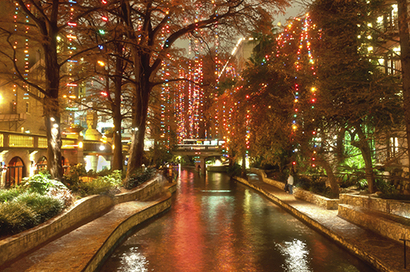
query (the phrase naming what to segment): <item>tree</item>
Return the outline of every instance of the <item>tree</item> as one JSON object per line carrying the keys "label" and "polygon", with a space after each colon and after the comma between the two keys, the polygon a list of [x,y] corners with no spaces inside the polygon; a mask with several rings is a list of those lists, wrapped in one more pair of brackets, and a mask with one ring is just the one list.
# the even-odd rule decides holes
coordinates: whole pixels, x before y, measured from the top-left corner
{"label": "tree", "polygon": [[[375,192],[373,165],[374,150],[373,145],[376,133],[391,127],[400,125],[400,110],[401,99],[397,94],[397,84],[394,79],[382,73],[369,59],[367,48],[372,41],[366,40],[369,32],[368,23],[373,20],[370,16],[375,14],[370,12],[374,7],[364,1],[336,1],[320,0],[314,2],[312,6],[312,17],[320,31],[321,39],[316,46],[316,54],[320,57],[317,85],[319,90],[317,100],[321,101],[316,108],[318,117],[323,118],[315,118],[317,127],[330,124],[334,127],[335,132],[341,130],[351,132],[351,144],[359,149],[364,160],[366,177],[370,192]],[[378,40],[375,36],[372,40]]]}
{"label": "tree", "polygon": [[204,35],[206,31],[211,31],[218,21],[221,38],[225,34],[231,34],[255,27],[271,19],[272,10],[280,10],[286,5],[286,1],[279,1],[278,0],[250,2],[246,1],[212,2],[207,1],[169,2],[152,1],[146,2],[127,1],[115,2],[110,11],[115,15],[121,17],[126,30],[134,68],[135,83],[134,106],[132,125],[134,129],[132,140],[127,176],[141,165],[149,100],[153,86],[156,84],[155,80],[158,69],[163,59],[167,58],[168,54],[172,54],[172,47],[177,39],[191,33],[198,36]]}
{"label": "tree", "polygon": [[[61,152],[61,119],[60,96],[60,82],[62,77],[61,69],[73,55],[67,50],[60,50],[68,47],[69,40],[76,39],[68,30],[72,27],[66,23],[75,16],[71,11],[71,4],[68,2],[63,2],[56,0],[43,1],[29,0],[16,0],[15,2],[20,10],[26,15],[26,18],[17,22],[12,22],[12,17],[6,19],[0,30],[3,44],[0,54],[5,58],[3,63],[7,73],[13,69],[13,75],[10,80],[24,87],[30,96],[42,102],[45,122],[48,145],[47,154],[47,165],[52,178],[60,179],[62,177]],[[23,41],[29,37],[33,47],[41,48],[41,52],[43,57],[43,78],[37,81],[33,80],[23,75],[27,72],[17,65],[16,57],[22,48],[13,43],[14,40],[18,40]],[[15,25],[17,25],[18,31],[14,31]]]}
{"label": "tree", "polygon": [[409,23],[408,12],[408,6],[406,0],[397,0],[398,6],[398,17],[400,45],[401,53],[400,55],[401,63],[403,98],[403,105],[405,116],[405,123],[407,139],[407,152],[408,158],[408,166],[410,166],[410,35],[408,23]]}

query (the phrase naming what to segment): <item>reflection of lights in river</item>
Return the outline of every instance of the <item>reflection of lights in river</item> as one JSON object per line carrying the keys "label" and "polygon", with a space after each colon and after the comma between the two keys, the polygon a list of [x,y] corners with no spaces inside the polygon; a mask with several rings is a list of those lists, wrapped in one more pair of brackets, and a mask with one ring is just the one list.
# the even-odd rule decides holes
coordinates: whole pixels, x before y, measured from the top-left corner
{"label": "reflection of lights in river", "polygon": [[308,257],[309,253],[306,243],[299,240],[294,240],[290,242],[285,242],[277,245],[280,251],[286,259],[284,265],[283,263],[283,267],[286,271],[293,272],[310,271],[309,266],[309,261]]}
{"label": "reflection of lights in river", "polygon": [[138,272],[143,272],[148,271],[147,267],[149,262],[139,251],[138,253],[138,247],[131,247],[128,252],[123,253],[119,258],[120,258],[120,262],[122,267],[121,270],[117,270],[117,271]]}

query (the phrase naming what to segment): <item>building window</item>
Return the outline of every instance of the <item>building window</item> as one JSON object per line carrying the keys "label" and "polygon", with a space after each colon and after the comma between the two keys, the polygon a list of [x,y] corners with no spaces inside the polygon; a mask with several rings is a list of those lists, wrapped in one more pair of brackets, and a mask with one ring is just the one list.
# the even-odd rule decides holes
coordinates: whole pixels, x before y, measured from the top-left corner
{"label": "building window", "polygon": [[34,147],[34,137],[30,136],[14,135],[9,135],[9,146],[12,147]]}
{"label": "building window", "polygon": [[47,138],[45,138],[39,137],[38,140],[38,148],[47,148],[48,146]]}
{"label": "building window", "polygon": [[389,144],[389,152],[390,152],[389,156],[392,157],[396,157],[394,156],[398,155],[399,149],[399,141],[398,137],[390,137]]}
{"label": "building window", "polygon": [[25,111],[27,113],[31,112],[29,110],[29,102],[26,102]]}

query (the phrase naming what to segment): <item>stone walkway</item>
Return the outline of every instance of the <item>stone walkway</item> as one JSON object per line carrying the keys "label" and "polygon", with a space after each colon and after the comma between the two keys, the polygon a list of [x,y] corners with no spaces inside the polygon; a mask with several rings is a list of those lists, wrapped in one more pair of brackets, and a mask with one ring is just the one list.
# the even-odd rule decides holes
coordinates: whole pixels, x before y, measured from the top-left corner
{"label": "stone walkway", "polygon": [[[65,272],[92,271],[97,267],[99,262],[124,233],[134,226],[140,223],[170,207],[171,193],[167,193],[153,200],[141,202],[142,201],[131,201],[115,205],[109,212],[94,220],[49,243],[13,263],[0,271],[5,272],[36,271],[52,272],[63,271]],[[166,206],[157,204],[169,202]]]}
{"label": "stone walkway", "polygon": [[[379,271],[410,271],[410,254],[407,254],[407,269],[404,269],[404,249],[403,245],[395,241],[381,236],[368,230],[364,229],[337,216],[337,210],[327,210],[305,201],[296,199],[291,195],[275,187],[264,182],[255,174],[248,174],[248,181],[239,178],[238,181],[256,189],[287,210],[301,220],[320,232],[334,240],[357,256],[371,264]],[[409,247],[406,252],[410,251]]]}

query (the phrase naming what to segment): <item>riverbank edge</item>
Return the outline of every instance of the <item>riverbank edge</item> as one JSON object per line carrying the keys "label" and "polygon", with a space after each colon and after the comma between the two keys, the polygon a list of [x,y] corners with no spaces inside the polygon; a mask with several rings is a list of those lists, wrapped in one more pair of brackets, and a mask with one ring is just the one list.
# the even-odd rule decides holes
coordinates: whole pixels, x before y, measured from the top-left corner
{"label": "riverbank edge", "polygon": [[176,183],[171,184],[171,185],[164,188],[167,192],[159,198],[154,200],[152,204],[148,207],[142,210],[137,212],[121,222],[112,232],[89,262],[87,264],[81,271],[86,272],[91,272],[95,271],[103,264],[107,257],[123,239],[129,235],[131,231],[141,224],[165,212],[171,208],[172,196],[176,189]]}
{"label": "riverbank edge", "polygon": [[[59,215],[47,221],[40,225],[12,236],[6,238],[0,241],[0,270],[13,262],[22,256],[24,256],[55,239],[64,235],[90,220],[94,220],[110,210],[116,205],[133,200],[143,201],[163,191],[169,191],[172,195],[176,190],[176,183],[168,183],[163,186],[165,178],[161,175],[156,175],[155,177],[143,184],[127,192],[112,196],[102,195],[95,195],[84,198],[80,200],[73,206]],[[157,214],[152,214],[152,216],[145,219],[146,221]]]}
{"label": "riverbank edge", "polygon": [[322,225],[321,223],[298,210],[291,205],[280,199],[272,193],[265,190],[247,181],[246,179],[238,177],[233,177],[233,179],[247,186],[252,188],[261,193],[271,200],[273,202],[283,208],[291,214],[306,224],[324,235],[334,241],[341,246],[357,257],[364,261],[379,271],[385,272],[396,271],[388,267],[379,259],[358,247],[349,242],[341,236],[334,232],[330,229]]}

